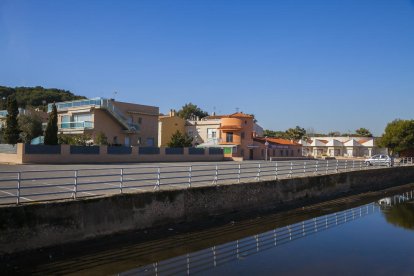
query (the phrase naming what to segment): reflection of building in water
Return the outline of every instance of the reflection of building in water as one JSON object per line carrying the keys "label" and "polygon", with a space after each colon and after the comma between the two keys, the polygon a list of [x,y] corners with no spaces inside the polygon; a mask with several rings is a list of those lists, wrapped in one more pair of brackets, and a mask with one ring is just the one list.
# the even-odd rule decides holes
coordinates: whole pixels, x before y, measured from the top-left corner
{"label": "reflection of building in water", "polygon": [[188,275],[210,269],[232,261],[244,259],[244,258],[298,239],[303,238],[346,223],[376,212],[402,202],[413,199],[413,192],[402,195],[384,198],[378,201],[378,204],[373,203],[331,214],[307,220],[301,222],[286,226],[238,240],[180,256],[148,265],[119,274],[121,275],[141,275],[186,274]]}

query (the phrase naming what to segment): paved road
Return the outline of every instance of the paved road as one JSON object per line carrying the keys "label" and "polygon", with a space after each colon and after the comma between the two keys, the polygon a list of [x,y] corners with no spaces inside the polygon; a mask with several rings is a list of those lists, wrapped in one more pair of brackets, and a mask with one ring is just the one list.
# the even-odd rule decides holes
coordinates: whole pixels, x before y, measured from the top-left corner
{"label": "paved road", "polygon": [[366,169],[360,161],[340,161],[332,160],[328,161],[287,161],[269,162],[245,161],[241,163],[234,162],[171,163],[121,164],[94,164],[72,165],[0,165],[0,204],[14,204],[18,201],[22,203],[51,200],[77,198],[121,193],[147,192],[156,190],[179,189],[190,187],[195,187],[213,185],[223,185],[272,179],[281,179],[291,177],[300,177],[319,174],[323,174],[354,170]]}

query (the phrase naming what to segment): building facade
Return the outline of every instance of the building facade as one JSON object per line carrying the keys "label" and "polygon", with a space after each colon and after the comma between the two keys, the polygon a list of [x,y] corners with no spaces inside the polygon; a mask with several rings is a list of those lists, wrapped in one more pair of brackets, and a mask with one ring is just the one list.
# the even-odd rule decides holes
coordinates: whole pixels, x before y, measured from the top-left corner
{"label": "building facade", "polygon": [[369,157],[376,154],[386,154],[387,150],[382,148],[378,148],[375,144],[375,138],[367,137],[310,137],[306,140],[302,140],[299,142],[303,147],[303,155],[306,156],[320,157],[324,156],[337,157]]}
{"label": "building facade", "polygon": [[250,154],[249,159],[254,160],[261,159],[265,159],[269,160],[273,157],[280,158],[295,158],[302,157],[302,145],[294,141],[285,139],[277,138],[260,137],[256,137],[252,140],[254,140],[254,145],[255,147],[251,150]]}
{"label": "building facade", "polygon": [[159,126],[158,127],[158,146],[161,147],[167,147],[168,144],[171,140],[172,135],[177,131],[178,131],[183,134],[187,133],[186,132],[186,120],[178,116],[177,115],[175,110],[171,110],[168,115],[160,115],[158,121]]}
{"label": "building facade", "polygon": [[[58,132],[61,134],[73,135],[71,134],[83,134],[90,135],[92,140],[95,140],[97,133],[103,133],[107,138],[109,144],[118,144],[128,146],[158,146],[158,121],[159,109],[158,107],[129,103],[119,102],[112,99],[98,98],[89,99],[56,103],[58,114]],[[48,112],[52,111],[52,104],[48,104]]]}

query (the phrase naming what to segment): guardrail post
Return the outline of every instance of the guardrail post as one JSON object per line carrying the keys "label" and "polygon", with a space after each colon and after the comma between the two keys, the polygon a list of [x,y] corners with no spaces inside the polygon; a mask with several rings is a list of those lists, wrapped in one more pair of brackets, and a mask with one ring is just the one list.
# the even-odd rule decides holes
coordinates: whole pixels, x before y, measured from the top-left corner
{"label": "guardrail post", "polygon": [[346,160],[345,163],[345,172],[347,172],[348,164],[348,160]]}
{"label": "guardrail post", "polygon": [[336,160],[336,170],[335,168],[336,172],[337,174],[339,170],[338,166],[339,168],[339,160]]}
{"label": "guardrail post", "polygon": [[362,161],[358,161],[360,162],[360,170],[362,170],[362,163],[363,165]]}
{"label": "guardrail post", "polygon": [[261,163],[259,163],[258,166],[258,171],[256,176],[256,180],[260,181],[261,171]]}
{"label": "guardrail post", "polygon": [[275,180],[279,179],[278,178],[278,165],[276,160],[275,165]]}
{"label": "guardrail post", "polygon": [[216,184],[217,186],[218,180],[218,166],[216,163],[215,168],[215,175],[213,180],[213,184]]}
{"label": "guardrail post", "polygon": [[18,172],[17,175],[17,185],[16,200],[16,204],[19,205],[20,203],[20,196],[21,180],[21,172]]}
{"label": "guardrail post", "polygon": [[154,190],[159,190],[160,188],[160,178],[161,180],[160,175],[161,171],[159,166],[157,169],[157,177],[156,184],[154,188]]}
{"label": "guardrail post", "polygon": [[241,165],[239,162],[238,167],[238,183],[240,183],[241,179]]}
{"label": "guardrail post", "polygon": [[190,189],[192,182],[192,166],[189,167],[188,176],[188,186]]}
{"label": "guardrail post", "polygon": [[73,197],[76,201],[77,197],[77,193],[78,179],[78,170],[75,170],[74,173],[74,184]]}
{"label": "guardrail post", "polygon": [[314,174],[316,175],[318,172],[319,161],[317,160],[315,164],[315,169]]}
{"label": "guardrail post", "polygon": [[291,178],[292,177],[293,169],[293,162],[290,162],[290,168],[289,177]]}
{"label": "guardrail post", "polygon": [[305,177],[306,175],[306,161],[304,161],[303,171],[304,175]]}
{"label": "guardrail post", "polygon": [[122,195],[123,191],[123,168],[121,168],[120,171],[120,184],[119,189],[120,187],[120,192]]}
{"label": "guardrail post", "polygon": [[352,165],[352,170],[356,169],[355,168],[355,160],[353,160]]}
{"label": "guardrail post", "polygon": [[326,174],[328,174],[329,168],[329,160],[326,160]]}

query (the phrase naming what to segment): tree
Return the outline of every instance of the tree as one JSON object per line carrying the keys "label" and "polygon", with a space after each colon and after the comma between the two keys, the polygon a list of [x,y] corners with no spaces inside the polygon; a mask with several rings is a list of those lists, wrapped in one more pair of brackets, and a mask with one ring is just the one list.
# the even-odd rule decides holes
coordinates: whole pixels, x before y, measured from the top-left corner
{"label": "tree", "polygon": [[360,128],[355,131],[357,135],[364,137],[373,137],[372,133],[367,129],[365,128]]}
{"label": "tree", "polygon": [[45,145],[57,145],[58,143],[58,128],[57,124],[58,118],[57,113],[57,109],[55,104],[52,105],[52,110],[50,114],[45,133],[44,142]]}
{"label": "tree", "polygon": [[298,126],[294,127],[296,128],[289,128],[286,132],[286,134],[287,138],[292,140],[296,140],[296,141],[301,139],[306,135],[306,131],[305,129]]}
{"label": "tree", "polygon": [[189,136],[186,134],[183,135],[180,131],[177,130],[172,136],[170,142],[166,145],[169,147],[175,148],[190,147],[192,146],[193,138]]}
{"label": "tree", "polygon": [[341,133],[338,131],[331,131],[333,132],[330,132],[329,131],[328,136],[333,137],[337,137],[341,136]]}
{"label": "tree", "polygon": [[20,133],[20,138],[23,143],[30,143],[30,141],[34,138],[42,135],[42,122],[40,118],[36,114],[32,114],[30,115],[19,115],[18,120],[18,125],[21,132]]}
{"label": "tree", "polygon": [[107,136],[101,131],[97,133],[95,137],[95,144],[98,145],[108,145],[108,143]]}
{"label": "tree", "polygon": [[285,131],[276,131],[268,130],[264,130],[264,131],[263,135],[269,137],[277,138],[288,139],[287,135]]}
{"label": "tree", "polygon": [[405,120],[397,119],[392,122],[387,124],[385,131],[382,137],[377,141],[377,145],[381,147],[389,148],[391,154],[397,153],[414,148],[414,120]]}
{"label": "tree", "polygon": [[9,96],[7,99],[7,111],[8,113],[6,119],[6,126],[4,130],[4,141],[8,144],[15,144],[18,142],[19,136],[20,130],[19,132],[18,123],[17,117],[19,113],[19,112],[16,99],[14,96]]}
{"label": "tree", "polygon": [[184,119],[191,119],[195,117],[203,118],[209,115],[208,114],[208,113],[200,109],[198,106],[191,103],[187,103],[189,104],[185,104],[177,113],[178,116]]}

